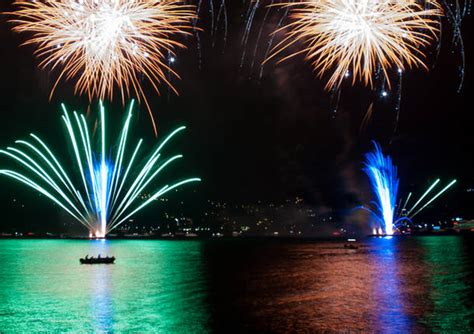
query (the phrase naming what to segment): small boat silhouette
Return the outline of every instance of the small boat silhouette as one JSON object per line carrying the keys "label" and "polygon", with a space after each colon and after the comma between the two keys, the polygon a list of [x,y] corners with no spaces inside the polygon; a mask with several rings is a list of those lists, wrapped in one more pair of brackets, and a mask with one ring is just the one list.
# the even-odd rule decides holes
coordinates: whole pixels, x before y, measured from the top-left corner
{"label": "small boat silhouette", "polygon": [[359,248],[359,247],[353,244],[344,244],[344,248],[347,249],[354,249],[354,250]]}
{"label": "small boat silhouette", "polygon": [[110,257],[101,257],[99,253],[98,257],[90,257],[86,256],[85,258],[80,258],[79,260],[81,264],[113,264],[115,260],[115,258],[114,256]]}

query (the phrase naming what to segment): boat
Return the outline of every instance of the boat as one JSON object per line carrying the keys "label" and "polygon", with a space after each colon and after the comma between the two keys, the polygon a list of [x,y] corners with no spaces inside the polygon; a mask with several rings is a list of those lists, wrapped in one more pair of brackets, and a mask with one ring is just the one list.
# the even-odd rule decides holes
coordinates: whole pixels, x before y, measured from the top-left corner
{"label": "boat", "polygon": [[352,244],[344,244],[344,248],[347,249],[355,249],[353,250],[360,248],[356,245]]}
{"label": "boat", "polygon": [[80,258],[79,260],[81,264],[113,264],[115,260],[115,258],[114,256],[110,257],[100,257],[100,255],[97,257],[90,257],[86,256],[85,258]]}

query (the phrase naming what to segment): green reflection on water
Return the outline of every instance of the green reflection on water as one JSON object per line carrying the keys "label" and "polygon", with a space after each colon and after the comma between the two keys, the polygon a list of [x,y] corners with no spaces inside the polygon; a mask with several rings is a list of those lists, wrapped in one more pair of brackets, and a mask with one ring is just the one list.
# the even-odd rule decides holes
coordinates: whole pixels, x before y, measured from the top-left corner
{"label": "green reflection on water", "polygon": [[430,271],[428,276],[431,281],[426,283],[431,285],[430,294],[430,298],[433,303],[433,310],[427,314],[422,321],[437,332],[458,331],[456,332],[469,331],[472,325],[470,322],[474,319],[474,313],[469,295],[470,287],[465,283],[466,276],[469,271],[467,254],[464,249],[464,240],[461,237],[451,236],[447,237],[425,237],[418,239],[424,251],[425,260]]}
{"label": "green reflection on water", "polygon": [[[198,241],[87,241],[43,240],[0,240],[0,281],[2,285],[0,292],[0,332],[54,331],[111,332],[133,331],[148,332],[206,332],[208,328],[208,311],[205,301],[207,288],[202,266],[201,245]],[[86,254],[95,255],[99,253],[116,255],[117,264],[90,266],[79,264],[78,259]]]}

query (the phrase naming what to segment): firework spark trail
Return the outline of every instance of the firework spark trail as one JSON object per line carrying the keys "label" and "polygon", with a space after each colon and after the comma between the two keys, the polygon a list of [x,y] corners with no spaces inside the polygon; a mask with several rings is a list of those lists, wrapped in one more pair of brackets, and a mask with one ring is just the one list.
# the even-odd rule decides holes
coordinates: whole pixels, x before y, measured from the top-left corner
{"label": "firework spark trail", "polygon": [[[267,50],[266,48],[264,59],[268,59],[269,56],[273,46],[273,44],[276,34],[272,34],[267,44]],[[277,31],[281,29],[282,26],[284,21],[287,17],[291,7],[287,7],[284,12],[282,16],[280,18],[277,24],[276,29]],[[264,67],[265,65],[265,60],[261,65],[260,67],[259,80],[261,80],[263,76]]]}
{"label": "firework spark trail", "polygon": [[[441,181],[438,178],[422,195],[415,203],[411,208],[406,210],[408,203],[412,195],[412,192],[409,193],[405,202],[403,206],[395,218],[396,224],[404,217],[410,221],[418,214],[428,207],[428,205],[432,203],[439,197],[443,194],[457,182],[456,180],[452,180],[448,185],[436,194],[423,204],[421,208],[414,213],[412,213],[414,210],[427,196],[437,185]],[[404,214],[405,210],[408,211]]]}
{"label": "firework spark trail", "polygon": [[[196,17],[192,20],[193,34],[196,39],[196,44],[198,63],[198,68],[202,70],[203,58],[203,47],[202,42],[203,40],[201,34],[203,30],[210,32],[211,40],[211,44],[214,49],[217,43],[218,33],[219,29],[223,29],[223,40],[222,53],[225,50],[228,36],[228,16],[226,0],[220,0],[219,4],[215,3],[214,0],[197,0],[196,9]],[[199,25],[205,14],[206,10],[209,12],[210,27],[202,29]],[[191,4],[193,1],[188,0],[187,2]],[[217,10],[217,16],[216,13],[216,8]]]}
{"label": "firework spark trail", "polygon": [[[466,59],[465,55],[464,42],[461,29],[463,19],[470,13],[471,5],[472,4],[471,0],[466,0],[463,6],[461,6],[458,0],[454,1],[456,2],[449,3],[445,0],[441,0],[444,6],[443,7],[445,10],[446,16],[448,20],[453,28],[453,44],[459,46],[460,50],[461,59],[461,63],[459,67],[459,73],[460,81],[457,90],[459,92],[461,91],[464,84],[465,74]],[[437,49],[440,49],[440,43]]]}
{"label": "firework spark trail", "polygon": [[366,113],[365,114],[363,119],[362,120],[361,125],[359,129],[359,134],[366,130],[367,127],[372,119],[372,117],[374,109],[374,103],[372,102],[369,106]]}
{"label": "firework spark trail", "polygon": [[395,117],[393,130],[393,134],[396,134],[398,130],[400,119],[401,103],[402,99],[403,79],[403,73],[402,69],[398,69],[398,86],[396,96],[395,113]]}
{"label": "firework spark trail", "polygon": [[196,15],[192,22],[194,35],[196,39],[196,47],[198,55],[198,69],[202,69],[202,50],[200,33],[201,29],[198,28],[198,23],[201,16],[201,12],[202,4],[203,0],[198,0],[196,8]]}
{"label": "firework spark trail", "polygon": [[246,40],[247,38],[248,40],[248,35],[250,34],[253,23],[253,20],[256,12],[260,4],[260,0],[250,0],[249,3],[245,17],[245,22],[244,33],[242,37],[241,44],[244,45]]}
{"label": "firework spark trail", "polygon": [[[256,15],[259,8],[262,7],[263,2],[260,0],[248,0],[249,4],[245,16],[245,24],[244,31],[242,35],[241,44],[243,50],[240,59],[240,63],[239,67],[242,69],[247,58],[247,51],[250,37],[254,24]],[[250,59],[250,70],[253,71],[254,66],[257,61],[257,54],[263,34],[263,31],[269,18],[271,17],[272,9],[275,9],[275,0],[268,0],[269,3],[265,5],[266,8],[265,13],[260,23],[260,26],[257,33],[252,53]],[[268,46],[265,52],[263,59],[267,58],[273,44],[274,37],[273,33],[267,43]],[[278,20],[277,29],[281,27],[283,22],[287,17],[289,10],[285,10]],[[262,79],[264,65],[261,63],[258,79]],[[277,8],[276,13],[280,13],[281,8]],[[293,0],[288,1],[293,2]]]}
{"label": "firework spark trail", "polygon": [[214,7],[214,2],[215,1],[211,0],[209,2],[211,18],[211,29],[209,30],[214,31],[215,22]]}
{"label": "firework spark trail", "polygon": [[287,31],[285,38],[273,48],[271,54],[265,61],[272,59],[297,42],[301,41],[306,44],[303,49],[283,57],[278,63],[300,54],[305,54],[306,59],[310,61],[319,76],[333,70],[326,87],[328,89],[340,85],[346,73],[350,71],[353,77],[353,84],[358,78],[367,85],[373,86],[373,75],[378,65],[389,83],[388,70],[394,66],[401,69],[418,66],[426,67],[422,59],[424,55],[420,50],[434,39],[438,30],[436,18],[442,14],[438,2],[431,1],[433,8],[425,9],[414,0],[386,1],[356,0],[308,0],[296,3],[283,3],[277,5],[291,7],[292,22],[275,31]]}
{"label": "firework spark trail", "polygon": [[260,26],[260,28],[257,35],[256,42],[254,48],[253,55],[251,63],[250,68],[253,69],[256,60],[258,47],[262,36],[265,25],[271,10],[271,6],[274,4],[274,0],[272,0],[266,10]]}
{"label": "firework spark trail", "polygon": [[335,115],[338,111],[341,97],[342,91],[342,90],[343,89],[334,87],[331,92],[331,104],[335,106],[332,109],[334,115],[333,116],[334,119]]}
{"label": "firework spark trail", "polygon": [[443,194],[457,182],[457,180],[453,180],[445,187],[439,192],[430,200],[423,205],[420,209],[410,216],[411,220],[414,217],[424,209],[430,204]]}
{"label": "firework spark trail", "polygon": [[[219,27],[219,24],[222,22],[224,29],[225,34],[224,39],[225,41],[227,38],[227,30],[228,26],[227,17],[227,8],[225,0],[220,0],[220,4],[218,6],[217,15],[215,15],[216,5],[213,0],[209,0],[208,5],[209,3],[209,9],[211,17],[211,28],[210,26],[211,35],[215,36]],[[198,3],[199,9],[202,5],[202,0],[199,0],[199,5]]]}
{"label": "firework spark trail", "polygon": [[113,98],[115,89],[119,92],[123,103],[133,93],[147,106],[156,135],[156,125],[140,79],[142,75],[159,95],[158,85],[164,83],[177,93],[166,74],[167,70],[175,76],[180,78],[166,63],[167,53],[175,54],[175,50],[186,46],[174,39],[178,35],[189,35],[195,15],[194,6],[186,5],[181,1],[175,0],[130,1],[124,0],[82,0],[78,1],[68,0],[50,0],[46,2],[38,1],[14,1],[17,10],[13,12],[14,31],[32,34],[32,38],[23,43],[38,45],[35,54],[41,59],[40,67],[60,70],[51,91],[52,96],[59,82],[75,79],[75,94],[86,94],[90,101],[94,98]]}
{"label": "firework spark trail", "polygon": [[437,179],[422,195],[418,200],[412,207],[408,212],[407,215],[408,217],[411,213],[422,201],[436,186],[440,181],[440,179]]}
{"label": "firework spark trail", "polygon": [[79,186],[75,185],[55,154],[38,136],[30,134],[34,141],[19,140],[15,142],[20,148],[9,147],[5,150],[0,150],[0,154],[7,156],[16,162],[33,176],[28,176],[23,172],[5,169],[0,170],[0,174],[16,180],[41,193],[58,205],[97,236],[104,236],[159,197],[176,188],[187,183],[201,180],[197,178],[191,178],[171,184],[166,184],[157,190],[151,192],[150,198],[143,203],[136,203],[139,195],[150,191],[150,186],[160,173],[174,161],[180,159],[183,155],[176,155],[166,160],[161,159],[162,149],[174,136],[186,128],[180,127],[167,136],[141,166],[135,162],[143,142],[139,140],[130,158],[126,152],[129,131],[132,115],[133,102],[132,102],[118,141],[118,145],[114,156],[107,156],[105,111],[101,102],[100,109],[100,149],[97,155],[94,151],[85,116],[74,112],[72,119],[63,104],[63,119],[69,140],[74,152],[72,157],[79,171],[81,181]]}
{"label": "firework spark trail", "polygon": [[241,57],[240,68],[242,68],[244,64],[246,56],[247,50],[247,46],[251,31],[251,30],[255,16],[260,4],[260,0],[255,0],[257,1],[250,1],[245,25],[244,32],[242,37],[241,44],[243,47],[243,51]]}
{"label": "firework spark trail", "polygon": [[226,45],[228,30],[227,32],[228,26],[228,22],[226,5],[225,0],[221,0],[221,2],[217,16],[216,20],[217,24],[214,28],[213,35],[214,35],[213,40],[212,46],[215,47],[218,27],[219,22],[221,21],[221,17],[222,17],[224,30],[224,35],[223,39],[224,45],[224,50],[225,48],[225,43]]}
{"label": "firework spark trail", "polygon": [[402,214],[406,208],[412,195],[412,192],[410,192],[407,197],[405,202],[404,203],[404,204],[400,212]]}

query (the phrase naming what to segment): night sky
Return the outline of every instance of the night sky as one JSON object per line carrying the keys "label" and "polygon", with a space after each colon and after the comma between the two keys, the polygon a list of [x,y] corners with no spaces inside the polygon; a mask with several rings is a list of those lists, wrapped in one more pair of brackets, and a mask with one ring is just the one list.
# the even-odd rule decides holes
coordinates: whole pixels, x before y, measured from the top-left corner
{"label": "night sky", "polygon": [[[439,176],[445,184],[454,177],[459,181],[454,190],[438,202],[441,208],[430,210],[432,216],[444,208],[451,214],[474,218],[474,194],[465,191],[474,186],[474,144],[472,96],[473,58],[472,17],[467,17],[462,24],[466,60],[464,85],[458,94],[460,59],[459,47],[452,43],[452,29],[445,21],[439,58],[434,48],[427,50],[430,70],[412,69],[403,74],[400,117],[396,132],[395,126],[398,80],[396,70],[392,72],[393,86],[387,97],[381,97],[380,79],[373,91],[359,83],[352,87],[350,80],[341,87],[340,97],[324,90],[325,78],[317,78],[301,55],[278,65],[273,61],[266,64],[261,80],[258,74],[270,33],[275,27],[278,16],[270,16],[265,24],[252,68],[253,54],[264,11],[257,14],[247,47],[247,56],[241,67],[241,56],[244,49],[241,43],[247,6],[240,1],[231,1],[227,8],[229,18],[227,39],[222,24],[218,24],[215,33],[211,33],[208,8],[203,8],[201,42],[198,48],[195,38],[183,39],[189,49],[179,51],[173,67],[182,78],[171,80],[181,95],[176,96],[163,86],[160,98],[149,87],[145,87],[158,123],[159,136],[163,136],[182,123],[188,126],[188,131],[167,150],[169,154],[182,152],[185,156],[175,176],[202,176],[202,184],[189,186],[185,198],[215,199],[235,203],[251,203],[257,201],[283,201],[289,197],[303,196],[307,204],[316,207],[329,207],[342,212],[369,200],[371,196],[367,179],[361,171],[363,154],[371,148],[371,140],[378,140],[398,165],[401,182],[400,195],[413,191],[419,194]],[[71,110],[87,112],[89,103],[86,98],[74,96],[72,83],[61,83],[50,101],[49,94],[56,76],[46,70],[38,69],[32,46],[20,46],[28,36],[12,33],[7,15],[0,17],[0,63],[2,67],[0,85],[0,146],[5,147],[33,132],[47,140],[66,159],[69,150],[64,144],[64,128],[60,118],[60,103],[64,101]],[[10,180],[2,178],[0,198],[2,219],[7,225],[36,221],[40,216],[45,226],[63,214],[49,202]],[[143,137],[149,149],[156,141],[146,110],[142,104],[135,119],[132,135],[136,139]],[[119,129],[125,107],[118,101],[106,101],[110,122],[109,132]],[[361,122],[373,102],[373,115],[369,124],[361,130]],[[98,114],[97,101],[92,101],[88,119],[92,122]],[[0,12],[11,11],[11,1],[1,1]],[[0,166],[10,166],[3,156]],[[153,215],[153,208],[147,208],[148,216]]]}

